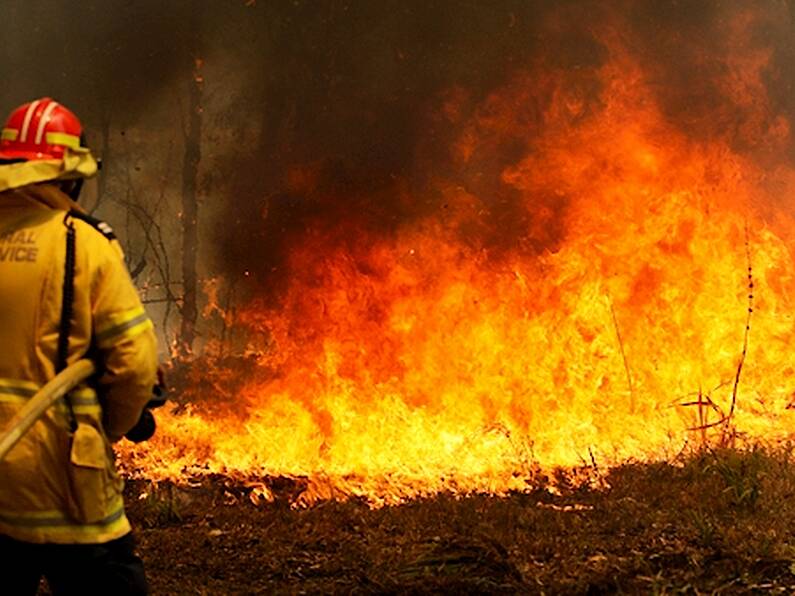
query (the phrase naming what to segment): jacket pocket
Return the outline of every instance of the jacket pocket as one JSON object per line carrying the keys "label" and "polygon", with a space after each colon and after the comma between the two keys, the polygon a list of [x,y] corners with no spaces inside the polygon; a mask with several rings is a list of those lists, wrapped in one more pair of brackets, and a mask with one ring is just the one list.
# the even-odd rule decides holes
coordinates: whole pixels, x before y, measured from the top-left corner
{"label": "jacket pocket", "polygon": [[108,509],[117,491],[116,476],[106,439],[98,429],[86,422],[79,422],[71,441],[69,468],[70,494],[70,512],[75,521],[83,523],[95,523],[103,520],[108,514]]}

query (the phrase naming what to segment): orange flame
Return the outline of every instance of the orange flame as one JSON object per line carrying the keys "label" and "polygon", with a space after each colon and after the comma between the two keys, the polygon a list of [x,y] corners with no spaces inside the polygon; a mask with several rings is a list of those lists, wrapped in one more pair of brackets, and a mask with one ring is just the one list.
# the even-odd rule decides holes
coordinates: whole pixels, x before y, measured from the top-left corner
{"label": "orange flame", "polygon": [[[655,94],[654,73],[634,58],[619,35],[602,35],[610,57],[600,68],[582,72],[529,69],[483,100],[471,116],[462,106],[468,95],[458,88],[450,92],[439,117],[458,132],[451,154],[468,181],[507,137],[522,140],[522,154],[501,169],[501,182],[521,208],[512,213],[519,221],[489,219],[522,229],[516,240],[498,249],[473,240],[483,234],[484,220],[502,208],[496,199],[452,180],[438,179],[433,190],[445,199],[442,208],[387,235],[352,229],[359,241],[341,244],[333,223],[312,229],[290,256],[291,285],[277,309],[255,300],[235,320],[251,332],[249,355],[254,364],[226,408],[194,406],[160,417],[160,432],[150,445],[124,448],[126,465],[156,479],[206,471],[251,477],[264,474],[310,477],[317,496],[362,495],[379,504],[443,490],[503,492],[527,487],[535,470],[605,461],[672,456],[695,438],[692,428],[715,422],[730,409],[749,309],[748,266],[754,281],[749,343],[730,423],[739,436],[754,440],[780,440],[791,436],[795,370],[791,358],[795,288],[793,261],[795,170],[781,158],[791,140],[788,120],[773,113],[762,77],[771,53],[741,47],[728,58],[727,76],[714,84],[743,111],[735,136],[759,141],[753,152],[740,149],[730,134],[696,138],[670,122]],[[734,36],[746,40],[754,15],[743,14],[732,23]],[[715,407],[694,408],[683,403],[712,403]]]}

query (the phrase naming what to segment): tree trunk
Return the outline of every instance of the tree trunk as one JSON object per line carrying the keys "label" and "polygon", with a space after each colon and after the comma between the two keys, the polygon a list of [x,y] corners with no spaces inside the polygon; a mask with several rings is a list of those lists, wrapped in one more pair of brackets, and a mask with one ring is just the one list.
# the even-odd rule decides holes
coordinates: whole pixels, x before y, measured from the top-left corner
{"label": "tree trunk", "polygon": [[192,63],[192,75],[189,87],[189,115],[185,137],[182,190],[182,267],[183,289],[181,312],[181,325],[178,338],[178,350],[181,356],[191,355],[195,336],[195,329],[198,311],[197,306],[198,200],[198,178],[201,155],[202,111],[202,89],[203,85],[202,62],[200,57],[199,2],[195,2],[190,17],[189,40],[189,52]]}

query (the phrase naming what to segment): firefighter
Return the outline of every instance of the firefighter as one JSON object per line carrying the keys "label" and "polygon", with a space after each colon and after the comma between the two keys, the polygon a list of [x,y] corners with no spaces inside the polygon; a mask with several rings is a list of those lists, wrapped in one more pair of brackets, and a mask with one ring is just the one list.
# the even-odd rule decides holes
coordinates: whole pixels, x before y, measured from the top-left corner
{"label": "firefighter", "polygon": [[122,482],[116,472],[111,444],[135,426],[151,396],[157,369],[155,334],[124,264],[122,252],[109,226],[87,215],[76,202],[83,180],[97,174],[98,163],[84,143],[82,125],[69,109],[47,97],[23,105],[11,113],[0,138],[0,429],[38,389],[69,364],[89,356],[101,372],[51,407],[0,464],[0,594],[36,594],[42,575],[56,594],[146,594],[147,588],[141,560],[135,555],[131,529],[122,504]]}

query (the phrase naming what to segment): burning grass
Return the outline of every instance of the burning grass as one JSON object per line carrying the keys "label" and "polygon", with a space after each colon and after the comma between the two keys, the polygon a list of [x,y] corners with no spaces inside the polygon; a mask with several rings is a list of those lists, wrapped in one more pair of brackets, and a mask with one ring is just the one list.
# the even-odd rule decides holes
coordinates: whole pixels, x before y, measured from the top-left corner
{"label": "burning grass", "polygon": [[376,509],[358,500],[320,502],[309,508],[291,508],[300,481],[285,479],[271,481],[278,498],[271,503],[252,504],[252,488],[219,476],[191,489],[133,481],[128,488],[128,498],[155,594],[213,593],[461,593],[465,592],[508,593],[756,593],[763,591],[787,593],[795,589],[795,464],[789,448],[703,450],[674,462],[626,463],[605,473],[602,483],[561,484],[553,493],[544,488],[500,497],[482,495],[456,496],[447,494]]}

